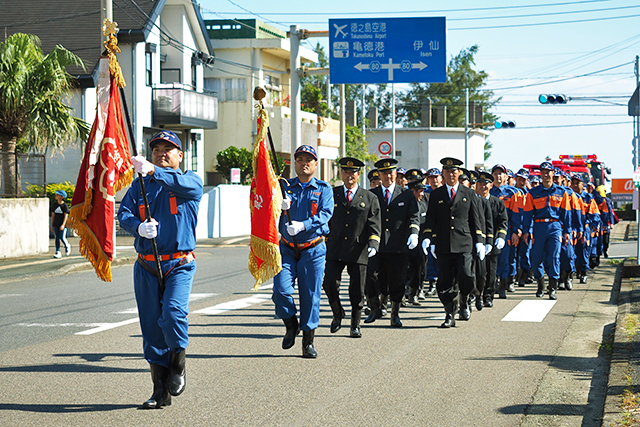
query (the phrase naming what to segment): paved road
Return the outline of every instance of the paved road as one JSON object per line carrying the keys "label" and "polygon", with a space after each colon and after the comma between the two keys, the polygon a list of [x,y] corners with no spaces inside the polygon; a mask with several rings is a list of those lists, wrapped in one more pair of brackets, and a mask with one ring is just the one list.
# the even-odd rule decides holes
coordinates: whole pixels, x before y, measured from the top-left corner
{"label": "paved road", "polygon": [[[312,426],[342,425],[499,426],[541,425],[598,426],[606,387],[607,354],[600,346],[609,336],[618,309],[611,295],[615,269],[604,262],[586,284],[561,293],[557,303],[535,298],[531,284],[479,313],[474,311],[472,319],[451,330],[438,329],[444,315],[440,304],[432,297],[420,307],[403,308],[401,315],[405,328],[391,329],[387,317],[364,327],[362,340],[348,339],[348,329],[331,335],[328,330],[331,314],[324,298],[321,309],[321,328],[317,334],[318,360],[301,359],[300,341],[288,352],[279,348],[284,327],[274,316],[269,290],[250,292],[252,280],[246,271],[248,247],[198,249],[198,267],[191,304],[187,391],[171,407],[158,411],[137,411],[137,406],[151,394],[148,364],[141,358],[141,337],[135,318],[130,266],[115,267],[113,284],[99,282],[92,271],[0,284],[0,424],[5,425],[110,425],[143,426],[155,425]],[[524,316],[539,315],[538,322]]]}

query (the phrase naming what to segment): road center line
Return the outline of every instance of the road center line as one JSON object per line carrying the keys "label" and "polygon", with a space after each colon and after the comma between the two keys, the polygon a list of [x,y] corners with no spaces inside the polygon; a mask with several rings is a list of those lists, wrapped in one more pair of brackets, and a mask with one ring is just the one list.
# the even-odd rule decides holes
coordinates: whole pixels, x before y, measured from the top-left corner
{"label": "road center line", "polygon": [[500,320],[504,321],[525,322],[542,322],[546,316],[553,307],[557,301],[547,300],[523,300],[510,311],[505,317]]}

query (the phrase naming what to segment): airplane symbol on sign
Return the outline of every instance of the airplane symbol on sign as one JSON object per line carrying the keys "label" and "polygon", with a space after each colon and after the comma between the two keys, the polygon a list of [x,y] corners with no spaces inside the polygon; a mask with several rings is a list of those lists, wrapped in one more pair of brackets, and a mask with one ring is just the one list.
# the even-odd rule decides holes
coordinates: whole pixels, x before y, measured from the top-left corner
{"label": "airplane symbol on sign", "polygon": [[336,30],[334,37],[335,38],[340,34],[342,34],[344,39],[345,37],[346,39],[347,35],[343,30],[347,27],[348,24],[346,24],[342,26],[338,26],[336,23],[333,24]]}
{"label": "airplane symbol on sign", "polygon": [[364,64],[361,62],[354,66],[357,69],[362,72],[362,71],[367,69],[374,73],[378,72],[382,69],[388,69],[388,80],[393,81],[393,69],[399,69],[404,72],[408,72],[414,69],[418,69],[420,72],[429,66],[421,61],[417,63],[412,63],[407,60],[405,60],[399,63],[393,63],[393,61],[390,57],[389,63],[381,63],[378,61],[373,61],[368,64]]}

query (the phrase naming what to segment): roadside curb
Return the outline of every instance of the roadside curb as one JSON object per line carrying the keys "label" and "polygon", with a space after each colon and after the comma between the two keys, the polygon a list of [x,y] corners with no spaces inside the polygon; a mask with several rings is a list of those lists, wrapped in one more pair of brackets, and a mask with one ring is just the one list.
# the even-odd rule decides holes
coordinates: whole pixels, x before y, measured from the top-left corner
{"label": "roadside curb", "polygon": [[603,414],[603,426],[612,426],[635,425],[639,422],[637,415],[637,408],[625,409],[625,394],[637,392],[634,368],[631,362],[633,357],[634,347],[635,342],[638,341],[637,330],[629,335],[627,324],[631,320],[631,315],[638,315],[637,304],[632,303],[640,297],[640,287],[637,286],[638,280],[629,275],[626,267],[622,265],[618,267],[613,291],[617,290],[618,312],[616,318],[615,331],[611,351],[611,359],[606,399]]}

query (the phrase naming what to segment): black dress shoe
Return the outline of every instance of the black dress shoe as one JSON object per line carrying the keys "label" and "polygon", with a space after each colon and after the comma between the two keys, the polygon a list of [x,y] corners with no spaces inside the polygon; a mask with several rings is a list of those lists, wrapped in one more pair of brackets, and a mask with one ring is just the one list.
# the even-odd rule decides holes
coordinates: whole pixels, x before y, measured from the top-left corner
{"label": "black dress shoe", "polygon": [[471,312],[469,308],[465,306],[460,309],[459,316],[459,320],[461,320],[466,321],[470,319]]}
{"label": "black dress shoe", "polygon": [[362,336],[362,334],[359,325],[358,327],[352,328],[350,330],[350,337],[355,338],[361,338]]}
{"label": "black dress shoe", "polygon": [[479,312],[480,311],[482,310],[484,305],[483,302],[480,297],[477,297],[475,303],[476,308]]}
{"label": "black dress shoe", "polygon": [[342,319],[338,317],[339,318],[334,317],[330,325],[330,331],[331,333],[335,333],[339,330],[341,329],[341,323]]}
{"label": "black dress shoe", "polygon": [[367,318],[364,321],[364,323],[371,323],[375,322],[375,320],[380,318],[383,317],[382,312],[380,309],[371,309],[371,311]]}
{"label": "black dress shoe", "polygon": [[557,297],[556,290],[553,288],[549,290],[549,299],[552,300],[557,300]]}
{"label": "black dress shoe", "polygon": [[490,298],[485,298],[483,303],[484,307],[491,308],[493,307],[493,300]]}
{"label": "black dress shoe", "polygon": [[445,320],[440,326],[440,328],[448,328],[455,327],[455,319],[453,314],[451,313],[447,313],[446,316]]}
{"label": "black dress shoe", "polygon": [[502,289],[498,291],[499,299],[505,299],[507,298],[506,291],[503,289]]}

